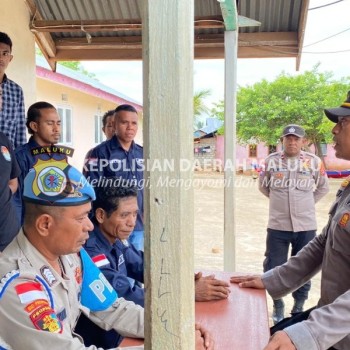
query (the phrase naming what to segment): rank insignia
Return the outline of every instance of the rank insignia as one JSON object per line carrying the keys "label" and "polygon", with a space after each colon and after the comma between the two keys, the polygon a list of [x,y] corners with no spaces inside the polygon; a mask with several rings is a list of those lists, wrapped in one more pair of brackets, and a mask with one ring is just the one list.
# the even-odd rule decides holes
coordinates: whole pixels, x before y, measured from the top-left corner
{"label": "rank insignia", "polygon": [[57,280],[54,275],[50,268],[47,266],[42,266],[40,269],[41,274],[46,281],[49,285],[50,286],[52,286]]}
{"label": "rank insignia", "polygon": [[339,222],[339,224],[341,227],[345,227],[347,224],[350,218],[350,214],[348,213],[344,213],[341,218]]}

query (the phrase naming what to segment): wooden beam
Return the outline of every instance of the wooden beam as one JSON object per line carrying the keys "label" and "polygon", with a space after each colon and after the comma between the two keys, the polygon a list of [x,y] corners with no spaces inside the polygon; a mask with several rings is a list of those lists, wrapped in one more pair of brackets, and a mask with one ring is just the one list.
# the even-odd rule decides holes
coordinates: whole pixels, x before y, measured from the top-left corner
{"label": "wooden beam", "polygon": [[[55,45],[57,50],[79,50],[84,49],[88,50],[107,49],[140,49],[142,46],[142,36],[126,36],[124,37],[93,37],[89,43],[85,37],[77,38],[57,39]],[[293,46],[298,44],[297,33],[287,32],[283,32],[279,33],[241,33],[239,36],[239,46]],[[195,43],[196,47],[202,46],[206,46],[210,47],[210,43],[214,46],[222,46],[224,41],[224,34],[205,34],[195,35]]]}
{"label": "wooden beam", "polygon": [[57,55],[55,56],[55,60],[60,61],[69,61],[92,60],[142,60],[142,48],[138,49],[106,49],[84,50],[86,49],[72,50],[70,49],[66,50],[62,49],[57,51]]}
{"label": "wooden beam", "polygon": [[[99,32],[108,31],[112,32],[142,30],[142,24],[141,19],[119,20],[85,20],[81,21],[67,20],[40,20],[36,19],[31,21],[30,28],[32,32],[47,32],[51,33],[56,32],[68,32],[73,33],[85,31],[86,32]],[[203,29],[208,28],[224,28],[224,22],[222,16],[197,16],[194,20],[194,27]]]}
{"label": "wooden beam", "polygon": [[128,36],[126,37],[92,37],[89,43],[85,37],[77,38],[60,39],[56,40],[56,49],[59,50],[63,49],[68,50],[77,50],[84,49],[88,50],[105,49],[142,49],[142,36]]}
{"label": "wooden beam", "polygon": [[30,27],[31,31],[36,32],[69,32],[73,33],[80,32],[87,32],[118,31],[128,31],[141,30],[142,28],[141,19],[121,20],[86,20],[80,21],[66,20],[62,21],[52,20],[39,20],[35,19],[37,20],[31,22]]}
{"label": "wooden beam", "polygon": [[[142,47],[132,49],[128,48],[108,49],[94,48],[96,49],[87,49],[81,48],[76,50],[70,49],[59,49],[55,57],[50,60],[59,61],[94,60],[142,60]],[[290,57],[297,57],[298,53],[298,46],[285,46],[281,47],[273,46],[248,46],[242,47],[240,46],[238,50],[238,58],[267,58]],[[195,49],[194,54],[196,59],[220,59],[224,58],[224,44],[220,43],[212,43],[214,44],[199,45],[195,45]]]}
{"label": "wooden beam", "polygon": [[193,22],[194,2],[186,0],[143,0],[144,27],[143,31],[144,123],[144,142],[145,158],[152,162],[156,161],[163,165],[165,161],[173,163],[172,167],[145,171],[145,177],[149,185],[145,190],[145,212],[146,230],[145,253],[145,295],[145,349],[168,349],[187,350],[195,348],[194,337],[194,277],[193,244],[194,238],[192,166],[184,168],[184,164],[193,164]]}
{"label": "wooden beam", "polygon": [[[36,42],[48,63],[53,71],[56,71],[56,64],[54,60],[52,60],[56,55],[56,49],[55,44],[50,34],[44,33],[37,33],[36,32],[35,37]],[[26,3],[32,18],[37,17],[37,18],[41,18],[39,11],[37,11],[36,5],[34,1],[35,0],[25,0],[25,4]]]}
{"label": "wooden beam", "polygon": [[[284,47],[281,51],[274,47],[239,47],[238,52],[238,58],[270,58],[293,57],[297,57],[298,50],[297,47]],[[224,56],[224,49],[223,45],[219,47],[195,47],[195,59],[222,59]]]}
{"label": "wooden beam", "polygon": [[305,34],[305,30],[307,21],[308,12],[309,4],[309,0],[302,0],[302,4],[298,29],[298,55],[296,61],[296,69],[298,72],[300,68],[301,58],[303,46]]}

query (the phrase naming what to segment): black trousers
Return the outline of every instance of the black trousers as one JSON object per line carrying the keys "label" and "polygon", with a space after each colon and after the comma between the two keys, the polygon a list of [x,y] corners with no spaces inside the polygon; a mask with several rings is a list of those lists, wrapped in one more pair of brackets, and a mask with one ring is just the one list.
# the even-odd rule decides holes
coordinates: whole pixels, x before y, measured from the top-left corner
{"label": "black trousers", "polygon": [[[305,311],[284,319],[272,327],[270,329],[270,334],[272,335],[276,332],[282,330],[287,327],[305,320],[308,319],[309,315],[315,308],[315,307],[312,308]],[[332,347],[327,350],[338,350],[333,347]]]}

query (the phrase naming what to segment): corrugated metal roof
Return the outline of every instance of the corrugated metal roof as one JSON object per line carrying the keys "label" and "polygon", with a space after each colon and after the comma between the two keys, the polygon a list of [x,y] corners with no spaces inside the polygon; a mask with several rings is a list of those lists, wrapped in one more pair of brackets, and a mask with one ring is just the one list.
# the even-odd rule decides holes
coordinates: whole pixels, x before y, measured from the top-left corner
{"label": "corrugated metal roof", "polygon": [[[142,0],[25,0],[29,6],[32,17],[30,24],[32,30],[36,36],[38,44],[48,59],[54,61],[74,59],[142,59]],[[305,27],[307,10],[309,0],[240,0],[238,4],[238,14],[261,22],[261,26],[240,27],[239,48],[238,57],[298,57]],[[216,0],[194,0],[195,37],[195,58],[222,58],[224,53],[224,22],[221,10],[220,3]],[[274,32],[281,35],[273,36]],[[270,35],[260,36],[264,33]]]}
{"label": "corrugated metal roof", "polygon": [[[124,20],[141,19],[140,1],[135,0],[37,0],[35,2],[42,17],[47,20],[53,20],[57,21],[72,20],[82,21],[93,20]],[[261,26],[257,27],[241,27],[239,31],[248,33],[261,32],[298,31],[298,23],[302,0],[247,0],[239,2],[238,10],[238,14],[261,22]],[[195,17],[222,16],[220,6],[218,0],[195,0]],[[129,31],[120,33],[116,33],[112,31],[108,32],[89,32],[93,36],[126,36],[141,35],[141,31]],[[54,33],[55,39],[69,37],[84,37],[85,33],[61,33],[58,31]],[[205,30],[210,33],[223,33],[224,29],[219,30]]]}

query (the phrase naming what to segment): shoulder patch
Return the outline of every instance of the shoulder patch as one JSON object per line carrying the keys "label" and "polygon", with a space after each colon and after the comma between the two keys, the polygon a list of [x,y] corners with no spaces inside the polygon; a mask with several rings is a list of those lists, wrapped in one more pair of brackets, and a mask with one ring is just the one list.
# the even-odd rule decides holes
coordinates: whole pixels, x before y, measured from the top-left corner
{"label": "shoulder patch", "polygon": [[15,286],[15,289],[20,300],[22,304],[27,304],[35,301],[36,300],[47,300],[47,296],[43,289],[42,285],[38,282],[30,281],[31,282],[26,282]]}
{"label": "shoulder patch", "polygon": [[35,310],[30,316],[30,318],[34,326],[39,330],[47,331],[53,333],[62,333],[63,329],[62,323],[61,323],[53,309],[52,309],[47,305]]}
{"label": "shoulder patch", "polygon": [[[35,274],[27,273],[20,273],[19,270],[13,270],[5,275],[0,282],[0,299],[1,299],[9,286],[14,280],[21,277],[28,281],[17,285],[15,288],[17,294],[22,303],[29,303],[40,299],[47,300],[52,308],[54,308],[54,302],[51,290],[47,282],[40,276]],[[38,298],[31,298],[39,291]],[[40,287],[39,289],[38,284]]]}
{"label": "shoulder patch", "polygon": [[105,266],[109,264],[111,264],[110,263],[105,254],[102,254],[92,257],[92,260],[98,268],[99,267]]}
{"label": "shoulder patch", "polygon": [[19,271],[17,270],[13,270],[5,275],[1,280],[0,283],[0,299],[11,282],[19,276]]}

